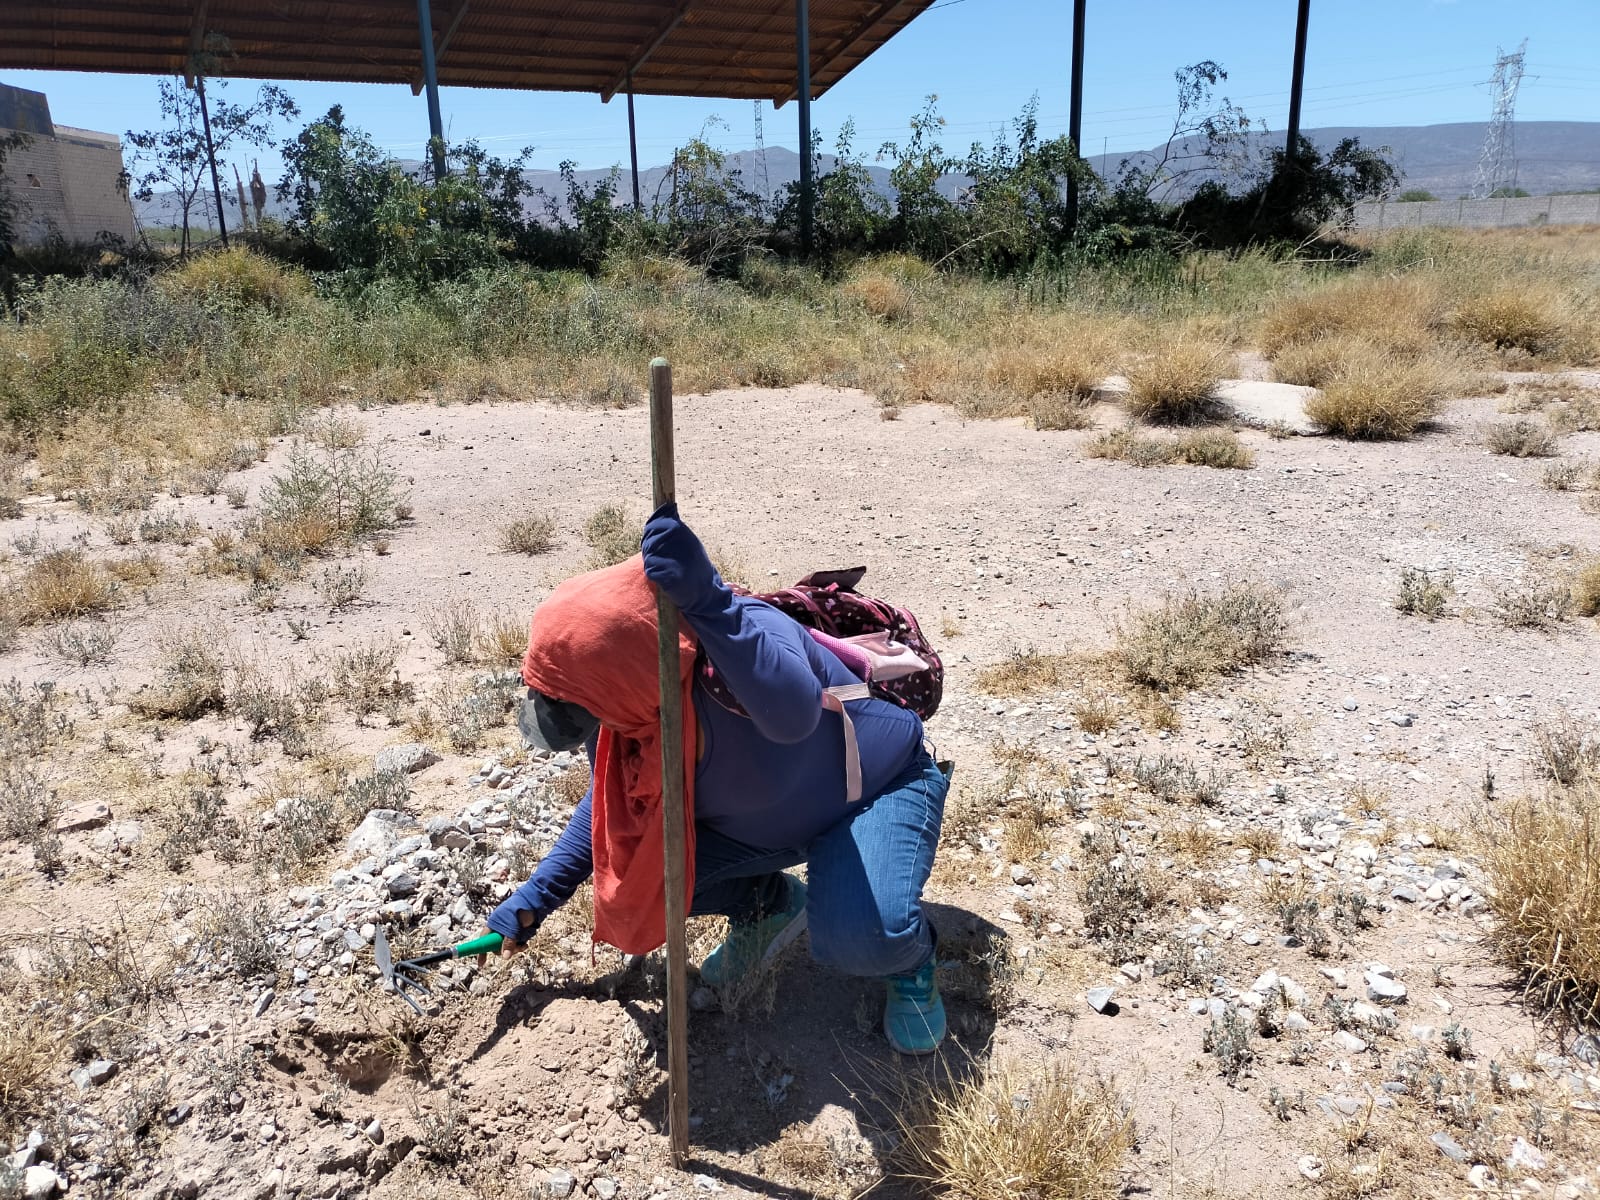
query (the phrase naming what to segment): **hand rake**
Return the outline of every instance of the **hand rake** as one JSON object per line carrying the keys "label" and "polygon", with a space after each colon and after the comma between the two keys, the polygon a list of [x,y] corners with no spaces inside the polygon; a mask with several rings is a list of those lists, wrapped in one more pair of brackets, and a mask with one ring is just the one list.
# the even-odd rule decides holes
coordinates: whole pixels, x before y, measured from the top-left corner
{"label": "hand rake", "polygon": [[441,963],[467,957],[497,953],[502,948],[503,938],[499,933],[489,933],[454,946],[398,962],[394,962],[384,929],[380,926],[373,941],[377,964],[384,979],[392,985],[396,994],[420,1015],[424,1015],[421,1007],[409,992],[430,997],[431,992],[425,981],[425,975]]}

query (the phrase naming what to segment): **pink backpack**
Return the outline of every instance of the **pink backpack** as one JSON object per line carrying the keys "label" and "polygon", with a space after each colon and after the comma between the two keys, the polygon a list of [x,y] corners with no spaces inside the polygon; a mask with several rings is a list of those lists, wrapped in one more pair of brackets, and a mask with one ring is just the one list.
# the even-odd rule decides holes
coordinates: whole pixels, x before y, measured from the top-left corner
{"label": "pink backpack", "polygon": [[[867,572],[865,566],[847,570],[812,573],[792,587],[773,593],[755,593],[731,584],[735,592],[767,602],[807,628],[816,641],[836,655],[861,683],[824,688],[823,707],[840,715],[844,725],[848,799],[852,804],[862,799],[858,745],[845,702],[875,697],[893,702],[927,720],[937,712],[941,700],[944,671],[941,658],[926,639],[915,616],[910,611],[853,590]],[[729,711],[745,713],[703,653],[698,664],[700,681],[709,695]]]}

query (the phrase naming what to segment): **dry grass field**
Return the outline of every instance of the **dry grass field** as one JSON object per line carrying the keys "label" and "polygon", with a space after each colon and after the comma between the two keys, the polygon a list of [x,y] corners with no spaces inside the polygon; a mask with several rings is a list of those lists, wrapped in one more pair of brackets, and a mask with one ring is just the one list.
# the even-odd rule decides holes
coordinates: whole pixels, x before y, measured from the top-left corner
{"label": "dry grass field", "polygon": [[[144,285],[107,281],[42,286],[0,331],[0,1132],[0,1195],[436,1197],[944,1194],[994,1200],[1119,1197],[1596,1195],[1600,1133],[1600,230],[1394,235],[1355,268],[1244,256],[1012,283],[943,276],[912,259],[868,261],[839,281],[764,262],[725,282],[667,260],[615,262],[600,279],[506,271],[413,294],[339,296],[246,253],[200,259]],[[931,886],[953,1037],[937,1063],[898,1062],[877,1034],[874,984],[827,975],[798,948],[741,995],[698,994],[691,1027],[695,1170],[671,1171],[663,1140],[661,964],[630,974],[591,944],[582,895],[517,960],[450,967],[419,1018],[381,987],[372,945],[380,925],[401,952],[461,940],[549,846],[586,784],[578,764],[529,757],[508,720],[528,613],[559,579],[634,551],[649,493],[643,364],[659,352],[676,368],[683,508],[730,577],[774,587],[815,569],[866,562],[866,586],[917,611],[949,666],[945,703],[928,733],[958,768]],[[1308,384],[1319,438],[1240,426],[1215,399],[1220,380],[1242,377]]]}

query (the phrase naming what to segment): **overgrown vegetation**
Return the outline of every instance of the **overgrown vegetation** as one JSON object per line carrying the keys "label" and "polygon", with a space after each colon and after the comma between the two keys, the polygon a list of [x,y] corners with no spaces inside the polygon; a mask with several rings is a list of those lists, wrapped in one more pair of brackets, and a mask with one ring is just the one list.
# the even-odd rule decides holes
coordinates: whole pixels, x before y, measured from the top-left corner
{"label": "overgrown vegetation", "polygon": [[1280,650],[1288,630],[1281,594],[1257,584],[1240,581],[1212,594],[1195,590],[1169,597],[1157,607],[1132,615],[1118,632],[1118,652],[1131,682],[1162,691],[1184,690],[1196,687],[1215,677],[1263,661]]}

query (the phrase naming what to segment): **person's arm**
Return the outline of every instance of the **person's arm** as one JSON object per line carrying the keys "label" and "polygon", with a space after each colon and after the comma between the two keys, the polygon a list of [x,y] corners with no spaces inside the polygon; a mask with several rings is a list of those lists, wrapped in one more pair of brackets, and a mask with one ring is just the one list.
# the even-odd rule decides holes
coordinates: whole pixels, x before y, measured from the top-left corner
{"label": "person's arm", "polygon": [[570,821],[553,848],[540,862],[532,878],[492,911],[487,920],[488,927],[508,940],[520,945],[533,937],[544,920],[571,897],[592,872],[591,789],[577,806]]}
{"label": "person's arm", "polygon": [[821,717],[822,685],[809,659],[809,637],[801,626],[763,602],[735,595],[720,578],[698,538],[679,518],[675,504],[668,504],[653,514],[646,526],[642,549],[647,577],[671,599],[699,639],[710,661],[765,738],[788,745],[802,741],[816,729]]}

